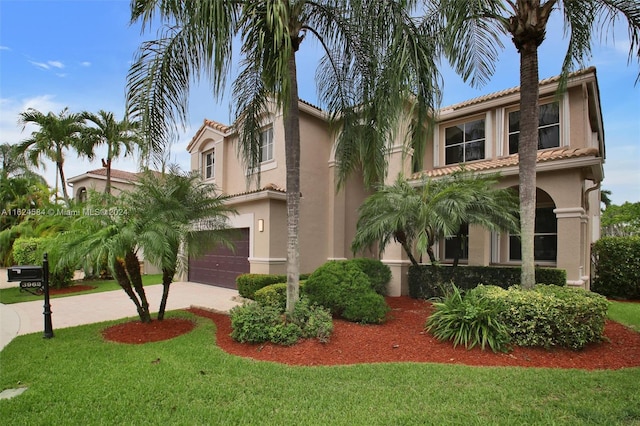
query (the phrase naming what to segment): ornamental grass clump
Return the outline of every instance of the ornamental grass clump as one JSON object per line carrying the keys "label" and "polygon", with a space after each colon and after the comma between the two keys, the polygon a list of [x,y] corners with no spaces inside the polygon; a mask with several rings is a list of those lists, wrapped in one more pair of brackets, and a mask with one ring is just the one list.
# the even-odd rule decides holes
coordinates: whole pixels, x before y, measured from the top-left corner
{"label": "ornamental grass clump", "polygon": [[483,351],[487,345],[495,352],[499,351],[507,352],[510,339],[506,325],[499,318],[502,306],[483,296],[482,292],[475,289],[467,292],[464,296],[456,286],[452,285],[450,289],[440,302],[434,303],[435,311],[428,319],[426,323],[426,329],[431,332],[438,340],[452,340],[455,348],[458,344],[463,344],[469,349],[479,345]]}

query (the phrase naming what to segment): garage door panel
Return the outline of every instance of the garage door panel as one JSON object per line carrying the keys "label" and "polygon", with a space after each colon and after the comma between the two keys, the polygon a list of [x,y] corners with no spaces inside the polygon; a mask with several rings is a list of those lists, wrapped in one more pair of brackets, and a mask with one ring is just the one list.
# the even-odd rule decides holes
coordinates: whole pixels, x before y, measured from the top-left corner
{"label": "garage door panel", "polygon": [[249,228],[237,229],[238,232],[234,241],[235,250],[229,248],[224,246],[217,247],[205,254],[197,258],[189,258],[189,281],[231,288],[236,288],[235,280],[238,275],[250,272],[250,267],[248,259],[249,253]]}

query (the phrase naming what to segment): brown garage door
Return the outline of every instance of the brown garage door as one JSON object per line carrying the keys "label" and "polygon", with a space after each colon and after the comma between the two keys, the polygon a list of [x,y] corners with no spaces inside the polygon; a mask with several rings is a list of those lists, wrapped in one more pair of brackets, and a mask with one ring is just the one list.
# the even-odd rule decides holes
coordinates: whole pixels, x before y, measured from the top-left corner
{"label": "brown garage door", "polygon": [[232,235],[235,247],[235,251],[223,246],[215,248],[209,252],[197,258],[189,257],[188,272],[188,281],[236,289],[236,277],[241,274],[250,272],[250,267],[248,259],[249,253],[249,228],[242,228]]}

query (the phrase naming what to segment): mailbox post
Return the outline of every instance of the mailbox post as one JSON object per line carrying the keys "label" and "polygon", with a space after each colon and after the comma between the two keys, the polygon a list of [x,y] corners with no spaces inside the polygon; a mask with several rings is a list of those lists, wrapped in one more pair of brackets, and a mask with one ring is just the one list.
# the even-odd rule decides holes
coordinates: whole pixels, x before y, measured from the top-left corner
{"label": "mailbox post", "polygon": [[44,338],[51,338],[54,336],[52,326],[49,287],[49,275],[48,254],[45,253],[43,259],[43,267],[30,265],[24,266],[13,266],[8,269],[8,282],[20,282],[21,289],[42,289],[44,294]]}

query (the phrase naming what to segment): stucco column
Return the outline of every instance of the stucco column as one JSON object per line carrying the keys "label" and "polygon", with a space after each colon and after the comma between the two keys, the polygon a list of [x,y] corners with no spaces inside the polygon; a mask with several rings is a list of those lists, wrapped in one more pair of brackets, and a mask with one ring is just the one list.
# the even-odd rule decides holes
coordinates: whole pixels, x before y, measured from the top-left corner
{"label": "stucco column", "polygon": [[566,270],[567,278],[567,285],[576,287],[587,288],[588,282],[585,278],[588,269],[585,267],[584,260],[586,257],[584,250],[586,250],[583,243],[585,236],[587,217],[583,208],[579,207],[572,207],[570,208],[559,208],[553,209],[557,219],[557,267]]}
{"label": "stucco column", "polygon": [[468,265],[473,266],[488,266],[491,261],[491,235],[489,231],[477,225],[469,225],[469,237],[468,242],[469,246],[468,254],[469,252]]}
{"label": "stucco column", "polygon": [[[389,296],[399,296],[409,294],[408,277],[408,271],[411,264],[406,254],[399,243],[392,242],[386,248],[383,254],[382,262],[391,268],[392,277],[388,287]],[[392,184],[401,173],[407,178],[411,172],[412,152],[407,152],[401,143],[397,143],[390,151],[387,176],[385,182],[388,185]]]}
{"label": "stucco column", "polygon": [[333,191],[333,195],[328,197],[328,217],[329,221],[328,228],[328,260],[335,260],[346,259],[345,246],[346,225],[345,220],[345,213],[346,205],[345,201],[346,187],[337,192],[335,190],[336,186],[336,177],[335,160],[329,161],[329,183],[328,188]]}

